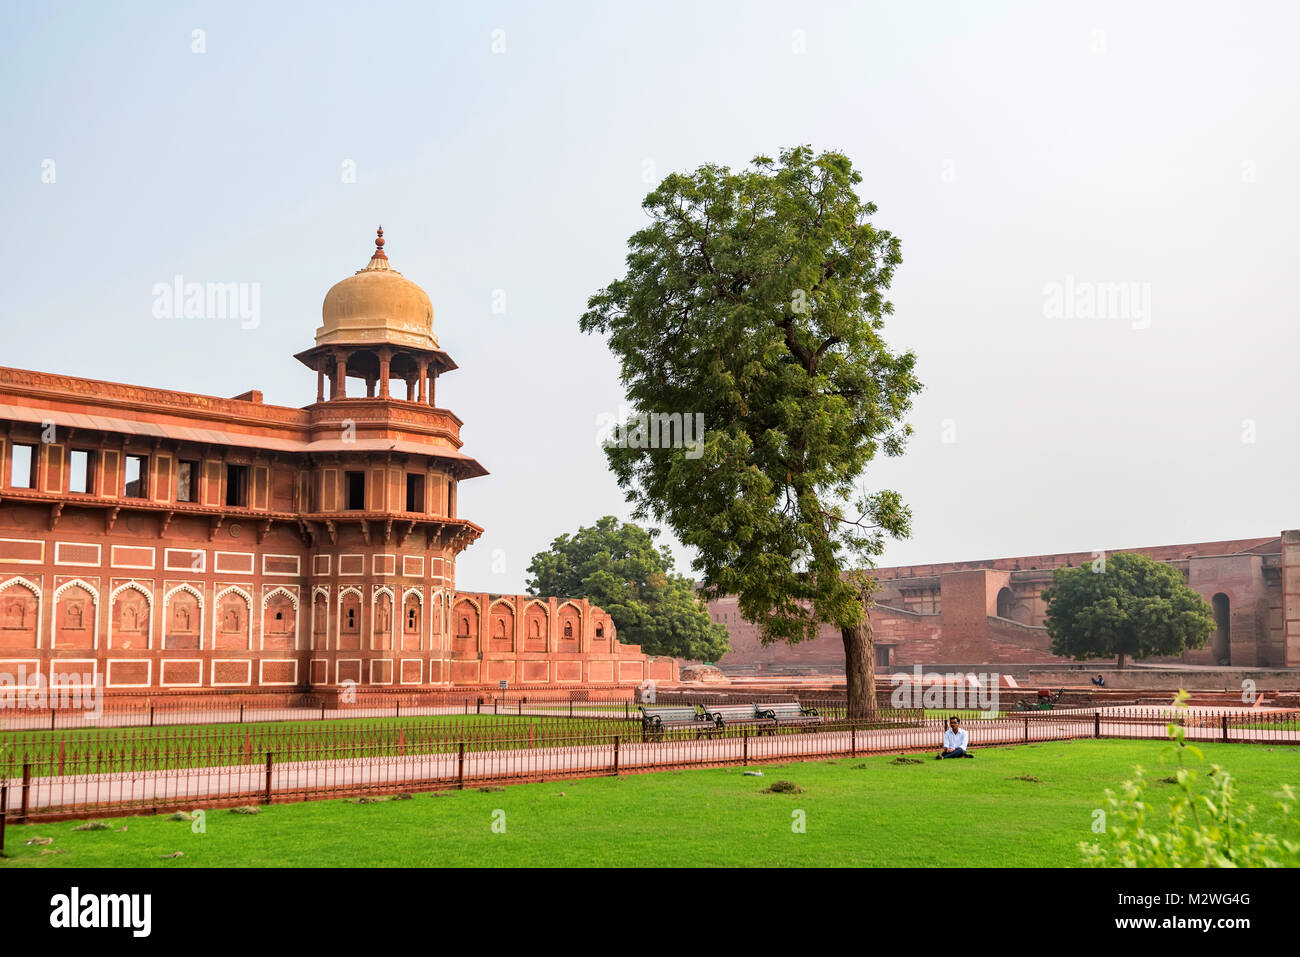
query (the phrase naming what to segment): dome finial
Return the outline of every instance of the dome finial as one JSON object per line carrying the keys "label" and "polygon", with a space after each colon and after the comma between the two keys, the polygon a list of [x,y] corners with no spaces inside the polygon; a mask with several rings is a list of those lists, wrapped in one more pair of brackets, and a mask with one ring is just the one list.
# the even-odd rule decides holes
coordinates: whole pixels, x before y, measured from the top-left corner
{"label": "dome finial", "polygon": [[382,226],[379,226],[377,230],[377,236],[375,240],[376,251],[373,255],[373,258],[388,259],[383,249],[385,243]]}

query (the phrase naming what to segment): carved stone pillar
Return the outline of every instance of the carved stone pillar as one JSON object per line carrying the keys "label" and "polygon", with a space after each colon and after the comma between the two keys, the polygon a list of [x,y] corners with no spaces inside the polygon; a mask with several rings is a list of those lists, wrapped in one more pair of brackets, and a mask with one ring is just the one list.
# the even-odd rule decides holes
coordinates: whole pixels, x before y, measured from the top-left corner
{"label": "carved stone pillar", "polygon": [[390,373],[391,351],[387,349],[381,349],[379,356],[379,389],[380,387],[379,397],[385,399],[390,398]]}
{"label": "carved stone pillar", "polygon": [[341,353],[337,353],[335,357],[336,364],[335,377],[333,384],[332,398],[336,399],[346,397],[346,356]]}

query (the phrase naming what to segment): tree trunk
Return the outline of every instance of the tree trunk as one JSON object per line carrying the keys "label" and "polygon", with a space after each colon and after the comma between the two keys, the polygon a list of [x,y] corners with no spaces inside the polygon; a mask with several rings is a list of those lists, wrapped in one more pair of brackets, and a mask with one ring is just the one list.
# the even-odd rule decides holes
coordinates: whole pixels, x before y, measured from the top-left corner
{"label": "tree trunk", "polygon": [[875,670],[873,629],[865,608],[863,619],[859,625],[841,629],[845,652],[845,663],[847,702],[847,717],[851,720],[866,719],[872,716],[876,710],[875,697]]}
{"label": "tree trunk", "polygon": [[1122,651],[1117,655],[1118,661],[1117,667],[1122,670],[1125,666],[1125,655]]}

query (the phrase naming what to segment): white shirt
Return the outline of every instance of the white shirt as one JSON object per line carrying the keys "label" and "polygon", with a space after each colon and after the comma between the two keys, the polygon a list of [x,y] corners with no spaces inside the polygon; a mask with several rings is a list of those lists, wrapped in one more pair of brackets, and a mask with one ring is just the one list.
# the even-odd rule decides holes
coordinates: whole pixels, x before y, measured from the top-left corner
{"label": "white shirt", "polygon": [[963,727],[954,732],[950,726],[944,733],[943,741],[945,749],[955,750],[959,748],[965,750],[968,740],[968,733]]}

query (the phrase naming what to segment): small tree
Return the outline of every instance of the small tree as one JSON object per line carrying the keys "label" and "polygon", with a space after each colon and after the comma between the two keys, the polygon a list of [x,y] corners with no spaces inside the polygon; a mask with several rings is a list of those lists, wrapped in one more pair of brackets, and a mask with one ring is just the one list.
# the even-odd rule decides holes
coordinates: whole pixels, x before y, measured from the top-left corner
{"label": "small tree", "polygon": [[868,571],[889,537],[907,536],[911,515],[896,492],[867,490],[862,475],[877,455],[900,455],[911,429],[903,420],[919,387],[912,352],[893,352],[883,338],[885,319],[893,310],[885,295],[901,256],[899,239],[869,222],[877,208],[854,192],[862,178],[845,155],[797,147],[738,172],[714,165],[667,177],[642,203],[653,221],[630,239],[626,274],[591,297],[580,324],[583,331],[605,333],[620,364],[635,418],[689,416],[704,423],[705,439],[690,449],[630,441],[606,448],[611,468],[641,515],[667,523],[690,548],[707,595],[736,594],[741,615],[758,625],[764,643],[813,640],[825,622],[839,629],[844,643],[849,717],[863,717],[874,708],[873,634],[867,612],[875,584]]}
{"label": "small tree", "polygon": [[623,642],[640,645],[645,653],[714,662],[729,650],[728,629],[711,621],[689,578],[673,574],[674,562],[667,547],[656,548],[651,533],[632,523],[620,524],[614,516],[605,516],[592,527],[581,527],[573,537],[565,533],[554,540],[549,550],[535,554],[529,567],[528,593],[536,595],[562,595],[589,599],[609,614]]}
{"label": "small tree", "polygon": [[1121,669],[1127,658],[1180,655],[1185,649],[1203,647],[1214,627],[1213,609],[1198,593],[1186,585],[1180,572],[1172,566],[1135,553],[1117,553],[1078,567],[1055,569],[1053,583],[1041,593],[1048,606],[1045,624],[1050,637],[1052,653],[1078,659],[1115,657]]}

